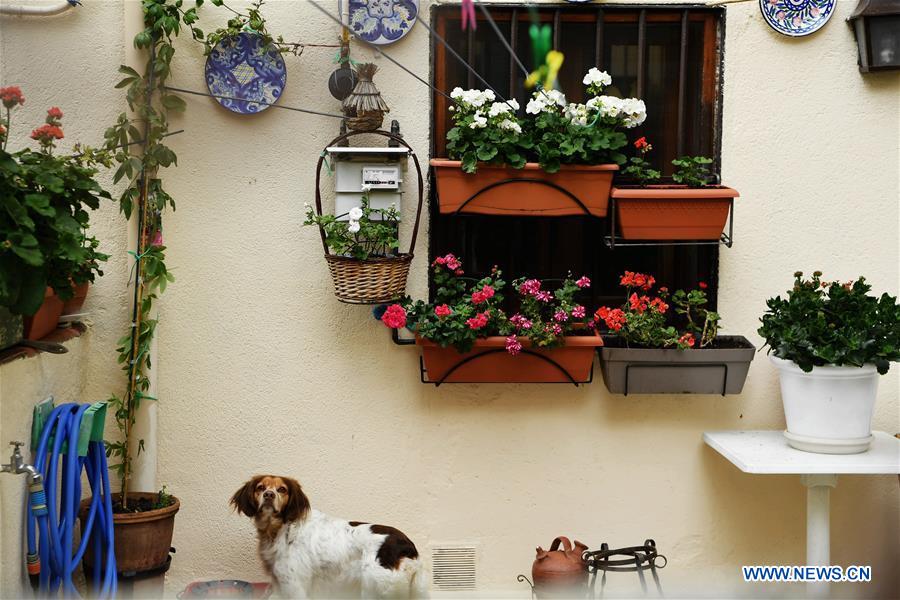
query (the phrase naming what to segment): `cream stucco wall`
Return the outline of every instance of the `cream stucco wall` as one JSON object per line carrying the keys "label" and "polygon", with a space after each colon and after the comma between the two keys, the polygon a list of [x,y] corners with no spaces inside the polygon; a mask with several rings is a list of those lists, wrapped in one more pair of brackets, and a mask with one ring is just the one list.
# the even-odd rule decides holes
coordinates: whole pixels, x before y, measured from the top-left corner
{"label": "cream stucco wall", "polygon": [[[776,374],[763,355],[757,356],[741,397],[610,396],[599,381],[588,387],[466,385],[434,387],[419,384],[416,350],[394,346],[367,309],[335,302],[316,231],[301,228],[303,203],[312,200],[315,160],[337,129],[330,119],[272,109],[252,117],[233,116],[208,99],[187,96],[188,111],[172,123],[188,132],[171,139],[181,165],[166,175],[179,209],[165,220],[169,262],[177,278],[161,302],[159,357],[159,480],[183,500],[173,541],[178,550],[167,584],[173,594],[191,580],[230,577],[262,580],[250,523],[228,511],[227,498],[251,473],[274,472],[298,476],[316,507],[333,514],[399,526],[425,551],[434,542],[477,543],[481,594],[523,589],[514,576],[530,568],[534,547],[563,532],[593,544],[629,545],[653,536],[671,561],[661,576],[669,596],[799,594],[798,588],[741,584],[741,564],[803,564],[805,492],[796,477],[744,475],[701,443],[701,432],[712,429],[784,428]],[[792,271],[821,269],[842,280],[865,273],[879,291],[898,291],[900,77],[894,74],[862,77],[855,67],[853,35],[843,22],[856,2],[840,0],[833,21],[809,39],[792,40],[774,33],[763,22],[755,2],[729,4],[726,19],[723,125],[723,175],[738,190],[736,245],[721,252],[720,306],[729,330],[759,341],[754,329],[767,297],[788,288]],[[3,84],[22,84],[35,118],[46,103],[83,111],[75,138],[92,140],[123,106],[112,85],[124,53],[122,9],[118,3],[88,1],[84,7],[52,20],[2,20]],[[842,477],[832,496],[832,554],[835,565],[872,564],[875,580],[871,585],[837,587],[839,595],[896,597],[900,494],[894,477]],[[111,343],[125,322],[125,226],[109,206],[98,221],[98,232],[117,252],[90,305],[97,313],[84,399],[96,400],[119,388]],[[429,146],[428,90],[386,60],[378,58],[378,85],[423,163]],[[338,108],[325,89],[334,49],[308,48],[300,58],[287,56],[289,79],[282,103],[330,112]],[[303,2],[270,0],[264,9],[271,28],[290,40],[329,44],[337,33],[331,22]],[[203,90],[202,47],[180,39],[172,85]],[[900,394],[897,368],[881,381],[875,426],[890,432],[900,431]],[[387,51],[423,77],[429,72],[427,31],[420,27]],[[421,235],[410,283],[411,294],[424,295],[427,235]],[[223,12],[204,7],[201,25],[207,32],[225,21]],[[629,575],[610,580],[622,594],[635,591]],[[3,538],[4,570],[10,544]],[[358,61],[371,54],[355,48]]]}

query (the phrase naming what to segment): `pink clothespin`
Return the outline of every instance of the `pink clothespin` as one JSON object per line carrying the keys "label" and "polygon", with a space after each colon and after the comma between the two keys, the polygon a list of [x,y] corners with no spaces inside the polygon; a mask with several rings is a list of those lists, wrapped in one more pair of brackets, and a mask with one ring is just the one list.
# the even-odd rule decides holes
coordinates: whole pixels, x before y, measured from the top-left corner
{"label": "pink clothespin", "polygon": [[476,31],[477,27],[475,12],[474,0],[462,0],[461,5],[461,22],[462,30],[465,32],[470,24],[472,29]]}

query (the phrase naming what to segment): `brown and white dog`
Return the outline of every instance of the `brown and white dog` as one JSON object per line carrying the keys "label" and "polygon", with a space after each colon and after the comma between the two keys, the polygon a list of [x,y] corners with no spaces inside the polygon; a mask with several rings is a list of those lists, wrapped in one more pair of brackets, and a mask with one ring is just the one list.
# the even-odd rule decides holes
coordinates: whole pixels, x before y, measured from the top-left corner
{"label": "brown and white dog", "polygon": [[259,474],[246,482],[231,498],[231,504],[240,512],[253,519],[257,529],[259,554],[267,571],[275,580],[282,596],[288,598],[328,597],[389,598],[423,598],[427,596],[427,577],[416,548],[406,535],[391,527],[333,518],[311,508],[309,500],[296,480],[286,477]]}

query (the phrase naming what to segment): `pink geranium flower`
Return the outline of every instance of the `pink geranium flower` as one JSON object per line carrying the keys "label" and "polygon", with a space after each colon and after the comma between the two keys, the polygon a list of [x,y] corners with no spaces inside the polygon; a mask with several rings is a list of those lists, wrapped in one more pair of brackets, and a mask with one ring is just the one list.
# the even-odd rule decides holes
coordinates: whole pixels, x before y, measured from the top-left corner
{"label": "pink geranium flower", "polygon": [[506,344],[505,346],[508,353],[514,356],[520,353],[522,349],[522,345],[517,339],[515,335],[510,335],[506,340]]}
{"label": "pink geranium flower", "polygon": [[381,319],[387,327],[394,329],[398,329],[406,326],[407,320],[407,314],[404,308],[398,304],[393,304],[387,308]]}

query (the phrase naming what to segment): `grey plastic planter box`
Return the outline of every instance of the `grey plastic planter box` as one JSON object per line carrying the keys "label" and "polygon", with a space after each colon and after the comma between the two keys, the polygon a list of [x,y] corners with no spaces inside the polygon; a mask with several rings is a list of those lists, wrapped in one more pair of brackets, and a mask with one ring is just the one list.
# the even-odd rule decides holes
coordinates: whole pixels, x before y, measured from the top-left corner
{"label": "grey plastic planter box", "polygon": [[615,347],[615,338],[605,338],[607,345],[599,349],[602,378],[609,391],[614,394],[740,394],[756,349],[744,336],[718,336],[718,340],[731,347],[710,349],[646,349]]}

